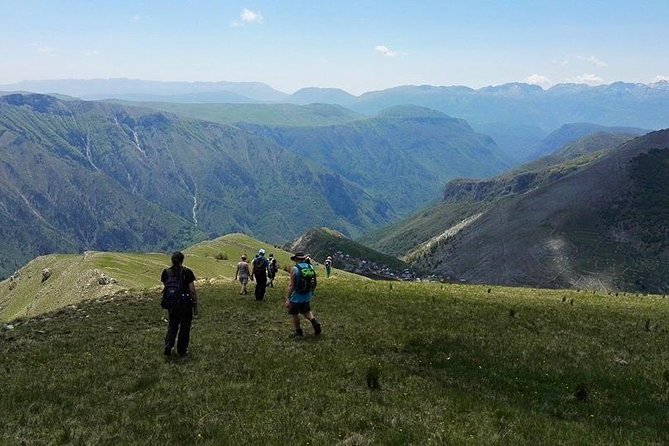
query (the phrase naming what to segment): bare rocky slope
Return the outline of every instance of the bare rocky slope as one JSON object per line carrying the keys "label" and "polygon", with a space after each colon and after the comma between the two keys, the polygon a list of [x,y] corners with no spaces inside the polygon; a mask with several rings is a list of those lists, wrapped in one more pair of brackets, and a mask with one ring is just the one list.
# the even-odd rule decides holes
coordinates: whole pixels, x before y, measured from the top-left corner
{"label": "bare rocky slope", "polygon": [[532,191],[499,201],[482,213],[414,257],[414,265],[460,280],[479,283],[552,287],[592,288],[608,290],[631,290],[667,292],[669,284],[669,129],[634,139],[584,167]]}

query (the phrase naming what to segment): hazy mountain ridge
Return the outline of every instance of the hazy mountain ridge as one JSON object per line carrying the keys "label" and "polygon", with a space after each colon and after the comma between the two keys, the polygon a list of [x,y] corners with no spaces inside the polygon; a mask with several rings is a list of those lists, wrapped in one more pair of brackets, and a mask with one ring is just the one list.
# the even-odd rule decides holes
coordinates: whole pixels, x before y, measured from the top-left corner
{"label": "hazy mountain ridge", "polygon": [[184,100],[191,94],[194,101],[202,100],[202,96],[197,96],[208,93],[212,94],[228,92],[235,95],[241,100],[245,98],[250,102],[276,102],[285,99],[288,95],[260,82],[229,82],[225,81],[215,82],[156,81],[121,78],[113,79],[92,79],[28,80],[12,84],[0,85],[0,90],[21,90],[44,94],[59,93],[85,99],[97,99],[114,98],[123,99],[119,96],[135,95],[135,101],[139,96],[146,97],[177,97],[181,96]]}

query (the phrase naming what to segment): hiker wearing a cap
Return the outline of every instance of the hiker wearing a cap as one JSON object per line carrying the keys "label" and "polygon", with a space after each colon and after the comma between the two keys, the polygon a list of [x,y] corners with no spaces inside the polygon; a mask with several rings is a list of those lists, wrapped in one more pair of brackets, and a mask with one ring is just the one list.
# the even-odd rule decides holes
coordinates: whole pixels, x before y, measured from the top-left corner
{"label": "hiker wearing a cap", "polygon": [[267,268],[269,263],[265,257],[265,249],[260,249],[252,264],[251,280],[256,282],[255,291],[255,297],[256,301],[261,301],[264,297],[267,284]]}
{"label": "hiker wearing a cap", "polygon": [[299,314],[302,315],[311,322],[315,335],[320,335],[321,331],[321,325],[315,318],[311,310],[310,303],[313,296],[313,292],[316,287],[316,274],[311,264],[306,262],[307,256],[302,252],[298,252],[290,258],[297,263],[291,268],[290,275],[290,281],[286,291],[285,304],[291,317],[296,337],[302,337],[304,334],[300,324]]}
{"label": "hiker wearing a cap", "polygon": [[328,255],[324,263],[324,264],[326,271],[326,277],[329,278],[331,274],[332,261],[332,257]]}

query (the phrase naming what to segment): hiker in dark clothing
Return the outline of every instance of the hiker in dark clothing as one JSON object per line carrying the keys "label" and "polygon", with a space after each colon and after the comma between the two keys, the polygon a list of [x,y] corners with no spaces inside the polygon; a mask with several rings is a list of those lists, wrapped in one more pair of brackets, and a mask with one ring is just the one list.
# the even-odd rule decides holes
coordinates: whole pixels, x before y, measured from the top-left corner
{"label": "hiker in dark clothing", "polygon": [[276,259],[272,253],[269,254],[268,263],[267,273],[268,275],[268,286],[270,287],[274,287],[274,280],[278,271],[278,264]]}
{"label": "hiker in dark clothing", "polygon": [[263,300],[265,294],[267,283],[267,270],[269,263],[265,257],[265,249],[260,249],[257,256],[254,260],[252,264],[251,280],[256,282],[255,291],[255,298],[257,302]]}
{"label": "hiker in dark clothing", "polygon": [[[180,356],[187,356],[193,315],[197,310],[197,297],[194,284],[195,278],[194,273],[188,268],[183,266],[184,256],[181,252],[176,252],[171,256],[172,266],[162,271],[161,280],[164,285],[162,307],[168,309],[169,322],[164,345],[164,356],[170,356],[176,341],[177,351]],[[176,294],[173,298],[168,297],[169,294]]]}

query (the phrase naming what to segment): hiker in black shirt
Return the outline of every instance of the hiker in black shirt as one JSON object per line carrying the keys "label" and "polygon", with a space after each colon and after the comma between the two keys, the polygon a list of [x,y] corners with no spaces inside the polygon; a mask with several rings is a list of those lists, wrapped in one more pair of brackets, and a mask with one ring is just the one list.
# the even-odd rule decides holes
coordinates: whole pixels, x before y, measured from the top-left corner
{"label": "hiker in black shirt", "polygon": [[[188,351],[191,325],[194,311],[197,314],[197,297],[194,284],[195,278],[194,273],[188,268],[183,266],[184,256],[181,252],[176,252],[171,256],[172,267],[163,270],[161,276],[161,281],[165,286],[163,293],[163,300],[162,307],[167,307],[169,315],[169,322],[164,345],[164,356],[170,356],[176,340],[177,344],[177,351],[180,356],[186,356]],[[176,276],[180,279],[181,285],[176,302],[165,305],[165,294],[172,285]]]}
{"label": "hiker in black shirt", "polygon": [[257,302],[263,300],[265,294],[267,283],[267,270],[269,263],[265,257],[265,249],[260,249],[252,264],[251,280],[256,282],[255,291],[255,298]]}

